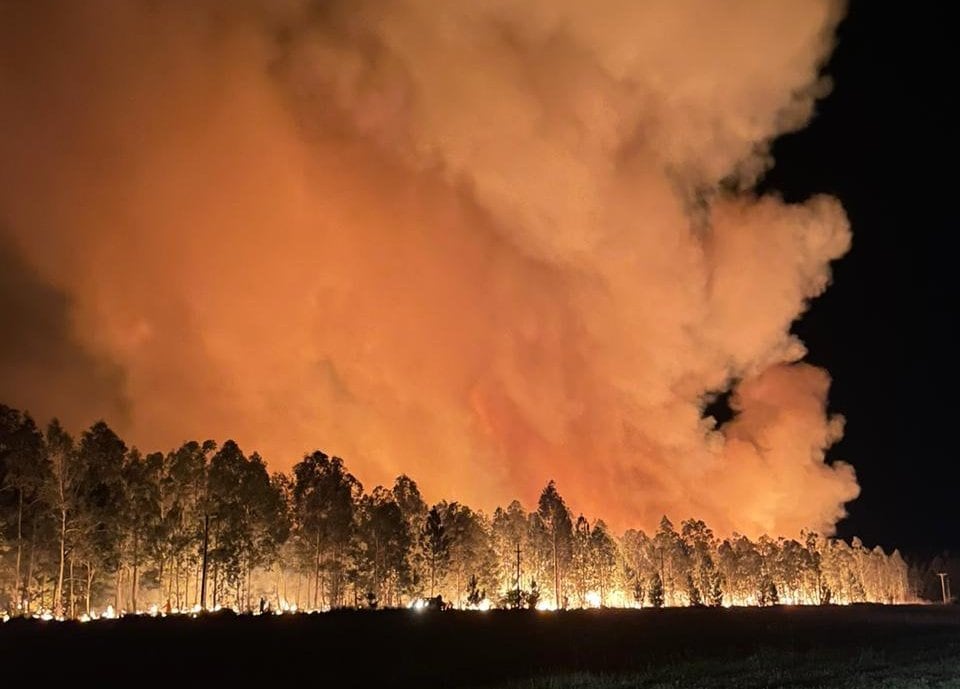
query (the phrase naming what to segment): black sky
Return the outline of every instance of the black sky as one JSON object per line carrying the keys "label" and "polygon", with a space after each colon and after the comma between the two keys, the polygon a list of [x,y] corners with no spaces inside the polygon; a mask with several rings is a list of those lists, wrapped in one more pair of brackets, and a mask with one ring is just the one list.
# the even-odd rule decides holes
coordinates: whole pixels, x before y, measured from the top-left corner
{"label": "black sky", "polygon": [[910,554],[960,547],[960,472],[957,467],[957,428],[960,418],[956,393],[960,378],[957,343],[958,267],[955,251],[955,158],[952,131],[955,109],[949,105],[956,78],[950,59],[952,25],[945,5],[926,8],[866,1],[852,3],[827,70],[834,80],[834,92],[818,107],[818,116],[806,130],[780,139],[774,147],[775,165],[763,187],[780,190],[787,199],[800,199],[819,191],[839,196],[851,220],[854,238],[852,251],[834,266],[834,283],[793,329],[809,345],[809,360],[828,369],[834,378],[830,405],[848,419],[844,438],[829,455],[853,463],[863,492],[839,527],[841,537],[860,536],[868,544],[897,545]]}

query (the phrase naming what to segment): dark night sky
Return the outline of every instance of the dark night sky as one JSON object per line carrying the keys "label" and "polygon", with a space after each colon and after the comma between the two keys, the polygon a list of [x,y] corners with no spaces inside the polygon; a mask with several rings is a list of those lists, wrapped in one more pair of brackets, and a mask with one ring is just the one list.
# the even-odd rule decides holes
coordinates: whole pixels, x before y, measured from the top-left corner
{"label": "dark night sky", "polygon": [[809,360],[826,367],[834,377],[831,406],[847,418],[846,436],[829,455],[855,465],[862,491],[839,528],[841,536],[860,535],[867,544],[898,545],[908,553],[960,547],[960,508],[956,426],[960,416],[956,395],[960,374],[956,344],[958,291],[952,233],[955,228],[953,145],[947,123],[955,114],[947,104],[956,78],[948,58],[947,9],[904,8],[876,2],[854,2],[840,30],[837,48],[827,69],[836,84],[833,93],[820,105],[818,117],[806,130],[779,140],[773,149],[777,164],[765,181],[767,187],[781,190],[788,200],[823,191],[841,198],[855,233],[852,251],[835,265],[833,285],[794,328],[809,347]]}

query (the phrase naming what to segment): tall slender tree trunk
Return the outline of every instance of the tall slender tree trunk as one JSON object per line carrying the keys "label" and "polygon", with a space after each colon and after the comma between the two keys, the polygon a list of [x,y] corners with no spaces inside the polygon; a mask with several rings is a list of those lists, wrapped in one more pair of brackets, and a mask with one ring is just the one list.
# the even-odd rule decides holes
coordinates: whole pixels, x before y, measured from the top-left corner
{"label": "tall slender tree trunk", "polygon": [[555,606],[558,610],[560,607],[560,581],[559,568],[558,547],[556,527],[555,526],[553,536],[553,546],[555,582]]}
{"label": "tall slender tree trunk", "polygon": [[86,563],[86,574],[85,601],[85,610],[87,615],[89,616],[91,611],[91,592],[93,577],[93,569],[88,560]]}
{"label": "tall slender tree trunk", "polygon": [[315,551],[314,591],[313,608],[318,609],[319,594],[320,586],[320,532],[318,528],[316,536]]}
{"label": "tall slender tree trunk", "polygon": [[31,521],[31,535],[30,554],[28,562],[28,567],[26,579],[24,587],[24,611],[28,616],[30,613],[32,600],[31,599],[31,583],[33,579],[33,574],[35,565],[36,535],[36,518],[35,515]]}
{"label": "tall slender tree trunk", "polygon": [[[181,606],[181,567],[179,557],[173,562],[173,595],[174,607],[179,610]],[[166,601],[169,604],[171,597],[171,592],[168,590]],[[189,581],[188,577],[184,584],[188,585]]]}
{"label": "tall slender tree trunk", "polygon": [[131,593],[131,605],[134,613],[138,612],[137,596],[138,576],[138,547],[139,541],[138,532],[134,530],[133,564],[132,570]]}
{"label": "tall slender tree trunk", "polygon": [[118,565],[115,580],[115,612],[118,616],[120,614],[122,598],[121,585],[122,587],[122,577],[123,569],[122,565]]}
{"label": "tall slender tree trunk", "polygon": [[251,600],[251,592],[252,566],[248,564],[247,566],[246,589],[246,609],[250,612],[252,603]]}
{"label": "tall slender tree trunk", "polygon": [[340,555],[340,542],[336,543],[334,557],[334,566],[331,579],[329,606],[331,608],[341,603],[341,577],[340,564],[341,560]]}
{"label": "tall slender tree trunk", "polygon": [[286,593],[284,575],[284,570],[282,565],[278,560],[277,565],[277,572],[276,593],[275,597],[278,611],[282,609],[282,602],[286,602]]}
{"label": "tall slender tree trunk", "polygon": [[374,544],[375,548],[374,567],[375,594],[379,602],[382,597],[381,573],[380,562],[380,541],[378,536],[375,536]]}
{"label": "tall slender tree trunk", "polygon": [[71,619],[76,617],[75,601],[74,572],[74,556],[71,551],[69,562],[69,602],[70,600],[69,609],[69,615]]}
{"label": "tall slender tree trunk", "polygon": [[66,521],[66,509],[61,508],[60,530],[59,557],[58,578],[53,601],[54,606],[55,616],[59,617],[62,613],[62,599],[65,559],[65,543]]}
{"label": "tall slender tree trunk", "polygon": [[[170,576],[166,566],[166,557],[160,556],[158,564],[158,577],[159,591],[161,599],[160,604],[160,608],[165,608],[166,604],[170,602]],[[164,577],[166,573],[166,587]]]}
{"label": "tall slender tree trunk", "polygon": [[[666,590],[666,583],[664,565],[664,560],[663,555],[662,548],[658,548],[658,552],[660,564],[660,572],[661,586],[665,592]],[[666,602],[666,597],[664,597],[664,602]]]}
{"label": "tall slender tree trunk", "polygon": [[22,540],[22,524],[23,502],[23,492],[21,487],[18,492],[17,529],[17,548],[15,570],[15,579],[13,600],[18,602],[18,606],[22,611],[23,603],[23,596],[21,590],[21,580]]}

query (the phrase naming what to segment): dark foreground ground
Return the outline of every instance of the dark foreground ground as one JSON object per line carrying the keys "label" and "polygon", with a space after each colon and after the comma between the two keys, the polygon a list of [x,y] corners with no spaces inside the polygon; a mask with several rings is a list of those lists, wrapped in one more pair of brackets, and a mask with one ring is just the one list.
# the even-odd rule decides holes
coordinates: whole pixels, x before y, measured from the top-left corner
{"label": "dark foreground ground", "polygon": [[664,687],[880,687],[960,687],[960,606],[853,606],[820,608],[609,610],[550,613],[493,611],[485,613],[417,611],[337,612],[320,615],[245,617],[218,615],[197,619],[128,618],[82,624],[14,620],[0,626],[0,676],[9,679],[23,673],[39,687],[84,678],[99,686],[239,686],[382,687],[503,687],[513,689]]}

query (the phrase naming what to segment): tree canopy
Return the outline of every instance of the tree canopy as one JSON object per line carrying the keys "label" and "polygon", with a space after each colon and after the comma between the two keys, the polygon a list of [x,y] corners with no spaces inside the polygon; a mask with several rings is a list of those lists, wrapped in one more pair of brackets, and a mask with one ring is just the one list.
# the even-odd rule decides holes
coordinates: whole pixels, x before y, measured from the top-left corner
{"label": "tree canopy", "polygon": [[204,605],[253,610],[267,603],[277,608],[395,607],[436,596],[458,608],[635,606],[641,607],[901,602],[914,599],[928,583],[911,577],[900,554],[807,532],[789,537],[717,536],[703,520],[687,519],[676,525],[665,515],[653,535],[633,528],[618,536],[601,519],[572,514],[554,481],[548,481],[532,511],[515,501],[488,514],[458,502],[426,503],[414,479],[401,474],[391,487],[377,486],[367,492],[342,459],[317,450],[305,455],[288,474],[270,471],[257,452],[246,454],[236,442],[188,441],[168,451],[145,454],[124,442],[103,420],[74,438],[54,419],[43,433],[28,414],[0,405],[0,609],[15,614],[89,615],[110,605],[116,610],[189,609]]}

